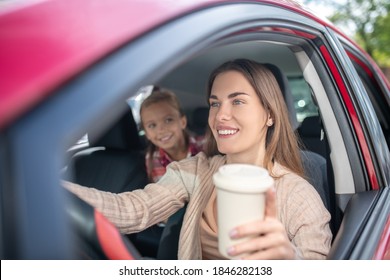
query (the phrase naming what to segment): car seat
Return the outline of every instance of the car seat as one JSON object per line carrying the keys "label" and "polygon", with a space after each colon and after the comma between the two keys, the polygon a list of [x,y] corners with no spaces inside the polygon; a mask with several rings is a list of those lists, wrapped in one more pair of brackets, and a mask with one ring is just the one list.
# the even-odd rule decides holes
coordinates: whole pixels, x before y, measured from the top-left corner
{"label": "car seat", "polygon": [[[327,174],[327,163],[325,157],[322,155],[315,153],[315,151],[301,150],[301,157],[305,173],[308,180],[318,192],[325,206],[329,209],[329,194]],[[263,64],[273,73],[279,85],[289,112],[290,121],[294,130],[297,130],[299,126],[296,115],[296,112],[293,100],[292,95],[288,82],[287,78],[283,72],[275,65],[268,63]]]}
{"label": "car seat", "polygon": [[[130,107],[126,104],[126,110],[117,122],[102,135],[92,132],[88,133],[88,137],[90,144],[88,148],[75,154],[71,159],[68,170],[65,176],[67,180],[81,185],[115,193],[118,193],[142,188],[148,184],[143,147],[138,135],[138,130],[133,117]],[[156,256],[161,234],[163,229],[156,225],[137,233],[128,235],[128,238],[135,244],[142,255],[148,257],[152,258]]]}
{"label": "car seat", "polygon": [[302,122],[298,130],[298,134],[299,134],[304,145],[305,149],[312,151],[325,157],[326,155],[326,149],[325,142],[322,138],[322,133],[323,135],[321,124],[321,120],[319,116],[307,116]]}
{"label": "car seat", "polygon": [[198,135],[205,135],[205,132],[208,125],[208,121],[209,109],[208,107],[196,107],[192,114],[192,124],[189,129]]}
{"label": "car seat", "polygon": [[127,109],[118,121],[102,135],[92,132],[88,133],[89,147],[75,154],[72,158],[69,166],[73,181],[84,186],[93,187],[102,190],[117,193],[142,188],[148,183],[145,169],[144,156],[139,138],[138,133],[130,108]]}

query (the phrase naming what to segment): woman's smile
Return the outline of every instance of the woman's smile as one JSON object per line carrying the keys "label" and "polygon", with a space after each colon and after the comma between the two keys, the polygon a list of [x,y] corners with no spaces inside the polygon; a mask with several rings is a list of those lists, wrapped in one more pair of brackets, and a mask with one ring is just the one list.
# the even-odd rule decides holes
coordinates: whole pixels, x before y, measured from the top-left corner
{"label": "woman's smile", "polygon": [[218,133],[219,137],[228,138],[230,136],[236,135],[239,131],[239,129],[233,127],[227,126],[218,125],[216,129]]}
{"label": "woman's smile", "polygon": [[237,130],[218,130],[218,134],[221,135],[233,135],[237,133],[239,131]]}

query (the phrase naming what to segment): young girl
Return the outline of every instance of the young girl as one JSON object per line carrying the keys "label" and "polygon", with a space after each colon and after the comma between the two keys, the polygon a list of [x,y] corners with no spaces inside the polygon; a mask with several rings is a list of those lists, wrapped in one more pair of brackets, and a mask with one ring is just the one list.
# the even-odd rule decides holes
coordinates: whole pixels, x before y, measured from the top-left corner
{"label": "young girl", "polygon": [[181,108],[178,100],[176,96],[173,92],[155,87],[151,94],[143,102],[140,109],[141,122],[147,139],[149,140],[149,145],[146,153],[145,160],[148,177],[151,182],[156,182],[165,174],[167,165],[173,161],[178,161],[197,154],[202,150],[204,142],[204,138],[200,136],[191,135],[186,129],[187,125],[187,119]]}
{"label": "young girl", "polygon": [[297,141],[290,125],[286,106],[276,80],[272,73],[261,64],[243,59],[226,62],[211,74],[208,87],[210,110],[208,122],[209,126],[207,155],[202,152],[193,157],[177,162],[172,162],[167,168],[166,174],[156,183],[147,185],[144,189],[117,195],[79,186],[65,182],[66,187],[97,208],[124,233],[140,231],[170,216],[188,202],[180,234],[178,257],[182,259],[223,259],[218,249],[216,214],[216,193],[212,177],[221,165],[232,163],[244,163],[257,165],[266,168],[275,179],[275,189],[267,191],[265,218],[232,229],[231,238],[252,237],[226,250],[230,256],[245,254],[245,259],[325,259],[329,250],[332,236],[329,226],[330,216],[317,192],[303,177],[303,170],[299,155]]}

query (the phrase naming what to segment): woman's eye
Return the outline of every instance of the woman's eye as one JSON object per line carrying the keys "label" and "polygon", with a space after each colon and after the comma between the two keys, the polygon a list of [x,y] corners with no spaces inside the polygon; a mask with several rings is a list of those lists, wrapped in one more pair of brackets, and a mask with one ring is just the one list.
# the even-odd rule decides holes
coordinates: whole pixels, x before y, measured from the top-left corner
{"label": "woman's eye", "polygon": [[236,99],[234,100],[233,101],[233,105],[238,105],[243,104],[243,101],[241,100]]}
{"label": "woman's eye", "polygon": [[156,126],[156,124],[149,124],[147,127],[150,129],[154,129]]}
{"label": "woman's eye", "polygon": [[219,105],[219,103],[214,101],[215,102],[210,102],[210,107],[218,107]]}
{"label": "woman's eye", "polygon": [[173,122],[174,119],[172,118],[168,118],[164,121],[167,123],[169,123]]}

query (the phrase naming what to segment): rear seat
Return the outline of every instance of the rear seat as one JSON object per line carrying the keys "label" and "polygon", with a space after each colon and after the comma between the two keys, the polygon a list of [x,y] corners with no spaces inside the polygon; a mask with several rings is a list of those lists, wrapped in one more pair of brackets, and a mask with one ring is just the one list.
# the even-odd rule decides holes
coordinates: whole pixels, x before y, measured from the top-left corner
{"label": "rear seat", "polygon": [[[89,148],[77,153],[72,157],[66,176],[66,179],[81,185],[115,193],[130,191],[141,188],[148,184],[145,166],[143,146],[139,138],[137,128],[129,106],[126,111],[118,121],[102,136],[96,136],[93,134],[88,134],[90,144]],[[129,239],[135,244],[142,256],[153,258],[156,256],[162,231],[162,228],[158,226],[153,226],[139,233],[128,235]]]}
{"label": "rear seat", "polygon": [[298,127],[298,132],[304,145],[305,149],[309,150],[321,155],[321,156],[326,157],[326,148],[325,143],[322,138],[322,133],[321,120],[319,116],[307,116],[302,122],[299,128]]}
{"label": "rear seat", "polygon": [[89,148],[76,153],[72,158],[71,164],[73,175],[73,181],[84,186],[93,187],[102,190],[117,193],[128,191],[144,187],[148,183],[145,169],[144,156],[135,123],[130,110],[128,110],[123,115],[112,127],[101,136],[88,133]]}
{"label": "rear seat", "polygon": [[192,121],[190,126],[189,127],[190,131],[194,132],[195,134],[200,136],[205,135],[205,132],[208,125],[208,121],[209,109],[208,107],[196,107],[192,114]]}

